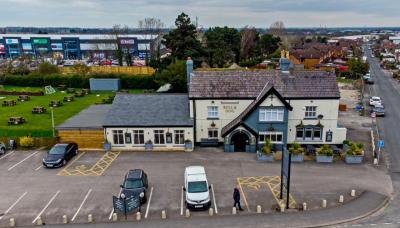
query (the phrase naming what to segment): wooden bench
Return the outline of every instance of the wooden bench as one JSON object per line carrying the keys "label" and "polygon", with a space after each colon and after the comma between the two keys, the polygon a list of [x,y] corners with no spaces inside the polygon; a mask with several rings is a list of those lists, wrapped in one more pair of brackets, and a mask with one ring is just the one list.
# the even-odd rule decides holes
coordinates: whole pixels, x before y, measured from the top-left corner
{"label": "wooden bench", "polygon": [[37,107],[33,107],[32,112],[32,114],[38,114],[45,113],[46,111],[46,109],[44,107],[40,106],[35,106]]}
{"label": "wooden bench", "polygon": [[202,146],[218,146],[218,139],[202,138],[200,144]]}
{"label": "wooden bench", "polygon": [[24,117],[10,117],[8,121],[8,125],[17,125],[25,123],[26,121]]}
{"label": "wooden bench", "polygon": [[4,100],[2,106],[15,106],[16,105],[16,101],[14,100]]}
{"label": "wooden bench", "polygon": [[73,88],[67,88],[66,92],[69,93],[75,93],[75,89]]}
{"label": "wooden bench", "polygon": [[63,101],[68,102],[74,101],[74,96],[65,96],[63,99]]}
{"label": "wooden bench", "polygon": [[83,97],[87,94],[83,91],[80,91],[75,93],[75,97]]}
{"label": "wooden bench", "polygon": [[29,101],[30,99],[31,98],[27,95],[19,95],[18,97],[18,101]]}
{"label": "wooden bench", "polygon": [[51,100],[49,104],[50,107],[57,107],[62,106],[62,102],[58,100]]}

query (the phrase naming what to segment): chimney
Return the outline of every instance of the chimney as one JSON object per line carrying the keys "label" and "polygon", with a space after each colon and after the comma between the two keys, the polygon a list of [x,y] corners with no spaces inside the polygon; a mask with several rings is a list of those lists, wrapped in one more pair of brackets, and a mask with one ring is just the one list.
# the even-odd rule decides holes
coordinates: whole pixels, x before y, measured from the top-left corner
{"label": "chimney", "polygon": [[191,60],[191,57],[188,57],[186,63],[187,77],[187,81],[188,85],[190,84],[191,80],[191,75],[193,72],[193,60]]}

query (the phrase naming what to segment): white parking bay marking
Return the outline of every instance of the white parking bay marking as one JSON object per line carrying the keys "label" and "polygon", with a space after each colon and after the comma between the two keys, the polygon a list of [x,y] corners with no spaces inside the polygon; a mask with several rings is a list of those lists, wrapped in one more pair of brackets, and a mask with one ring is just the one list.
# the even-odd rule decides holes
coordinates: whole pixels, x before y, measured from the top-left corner
{"label": "white parking bay marking", "polygon": [[34,224],[36,221],[43,213],[50,205],[54,200],[60,192],[60,190],[58,190],[49,201],[45,206],[39,213],[36,217],[32,222]]}
{"label": "white parking bay marking", "polygon": [[183,191],[184,187],[182,185],[181,192],[181,198],[180,213],[182,217],[183,215],[183,199],[184,195],[183,197],[184,194],[183,193],[184,189]]}
{"label": "white parking bay marking", "polygon": [[32,153],[28,156],[19,162],[15,164],[9,168],[8,169],[9,172],[11,170],[25,161],[39,152],[40,151],[35,151],[37,152]]}
{"label": "white parking bay marking", "polygon": [[43,167],[43,165],[41,165],[34,170],[37,171]]}
{"label": "white parking bay marking", "polygon": [[15,151],[12,151],[10,152],[5,155],[1,157],[0,156],[0,160],[1,160],[13,154],[14,154]]}
{"label": "white parking bay marking", "polygon": [[150,195],[148,201],[145,214],[145,220],[148,216],[148,214],[151,201],[153,191],[153,187],[151,187]]}
{"label": "white parking bay marking", "polygon": [[215,213],[218,214],[217,202],[216,201],[214,190],[213,184],[211,184],[211,188],[213,196],[213,204],[214,202]]}
{"label": "white parking bay marking", "polygon": [[[110,215],[109,216],[109,220],[113,219],[112,218],[112,216],[114,212],[114,207],[111,211]],[[120,197],[122,190],[122,189],[121,187],[118,195],[118,197]]]}
{"label": "white parking bay marking", "polygon": [[85,196],[78,209],[72,218],[71,221],[74,221],[76,217],[86,201],[92,191],[92,189],[89,189],[89,190]]}
{"label": "white parking bay marking", "polygon": [[10,207],[6,210],[2,216],[0,216],[0,220],[11,211],[14,206],[16,206],[16,205],[27,193],[28,192],[24,192]]}

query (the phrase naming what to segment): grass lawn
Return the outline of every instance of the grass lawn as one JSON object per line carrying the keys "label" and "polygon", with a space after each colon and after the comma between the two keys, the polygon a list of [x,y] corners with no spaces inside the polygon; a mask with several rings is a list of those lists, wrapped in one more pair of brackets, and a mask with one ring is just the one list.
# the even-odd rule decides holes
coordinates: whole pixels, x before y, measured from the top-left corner
{"label": "grass lawn", "polygon": [[356,80],[353,79],[350,79],[338,77],[336,77],[337,82],[344,83],[352,83]]}
{"label": "grass lawn", "polygon": [[[52,136],[51,111],[49,106],[50,100],[58,100],[62,101],[64,106],[54,108],[54,112],[55,126],[56,126],[62,123],[67,119],[78,113],[85,108],[97,102],[101,102],[102,99],[115,94],[112,92],[94,92],[83,97],[76,97],[74,101],[71,102],[63,102],[63,97],[69,95],[74,95],[57,91],[56,93],[42,96],[30,96],[30,101],[21,102],[17,100],[18,96],[10,96],[0,95],[0,103],[2,104],[4,100],[9,100],[11,99],[17,101],[17,105],[15,106],[6,107],[0,106],[0,136],[21,136],[30,135],[38,137],[43,137]],[[44,88],[38,87],[27,87],[5,86],[2,88],[6,90],[27,91],[39,91]],[[26,119],[26,123],[19,125],[8,125],[8,118],[15,116],[21,116]],[[42,106],[46,108],[47,112],[43,114],[32,114],[32,108],[36,106]]]}

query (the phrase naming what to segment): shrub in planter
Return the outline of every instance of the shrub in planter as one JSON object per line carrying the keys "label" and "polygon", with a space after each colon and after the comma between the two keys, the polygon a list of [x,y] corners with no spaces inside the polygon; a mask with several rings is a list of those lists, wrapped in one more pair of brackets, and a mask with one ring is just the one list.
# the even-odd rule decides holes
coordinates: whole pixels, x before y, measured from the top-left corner
{"label": "shrub in planter", "polygon": [[267,139],[261,149],[261,151],[257,151],[257,160],[264,161],[273,161],[272,145],[268,139]]}
{"label": "shrub in planter", "polygon": [[193,144],[191,140],[185,140],[185,149],[193,149]]}
{"label": "shrub in planter", "polygon": [[294,162],[303,162],[304,160],[304,150],[298,142],[295,142],[290,146],[289,151],[290,155],[291,153],[291,161]]}
{"label": "shrub in planter", "polygon": [[346,151],[345,162],[350,164],[361,163],[363,160],[364,154],[364,152],[363,148],[365,146],[361,143],[355,143],[349,142],[349,146],[347,150]]}
{"label": "shrub in planter", "polygon": [[111,150],[111,143],[107,141],[106,140],[103,144],[103,146],[104,150],[108,151]]}
{"label": "shrub in planter", "polygon": [[328,145],[326,144],[317,150],[316,159],[316,161],[319,163],[329,163],[333,162],[333,151],[331,147]]}
{"label": "shrub in planter", "polygon": [[23,136],[25,137],[21,137],[19,141],[20,146],[26,148],[30,148],[34,146],[34,139],[32,137],[28,136]]}

